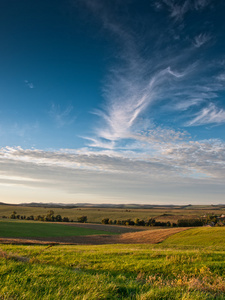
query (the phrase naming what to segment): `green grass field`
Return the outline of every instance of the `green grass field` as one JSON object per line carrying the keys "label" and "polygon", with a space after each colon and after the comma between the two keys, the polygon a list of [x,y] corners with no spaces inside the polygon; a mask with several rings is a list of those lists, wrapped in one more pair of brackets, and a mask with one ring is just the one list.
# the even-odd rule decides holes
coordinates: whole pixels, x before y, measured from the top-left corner
{"label": "green grass field", "polygon": [[0,237],[16,238],[20,238],[51,237],[75,236],[93,235],[102,234],[112,234],[112,233],[104,231],[85,228],[82,228],[71,226],[60,224],[45,223],[28,221],[6,220],[8,221],[0,221]]}
{"label": "green grass field", "polygon": [[200,249],[201,247],[205,249],[209,249],[211,248],[215,250],[218,249],[224,249],[225,251],[225,227],[217,227],[213,228],[205,227],[200,227],[198,228],[194,228],[190,230],[181,232],[174,235],[170,237],[163,243],[165,246],[168,245],[171,247],[174,246],[176,247],[195,248],[195,247]]}
{"label": "green grass field", "polygon": [[225,228],[196,228],[175,234],[160,244],[154,245],[113,245],[91,246],[62,246],[56,245],[51,247],[47,246],[1,245],[0,274],[0,299],[64,299],[135,299],[139,300],[156,299],[172,300],[177,299],[187,300],[214,299],[220,300],[225,299]]}

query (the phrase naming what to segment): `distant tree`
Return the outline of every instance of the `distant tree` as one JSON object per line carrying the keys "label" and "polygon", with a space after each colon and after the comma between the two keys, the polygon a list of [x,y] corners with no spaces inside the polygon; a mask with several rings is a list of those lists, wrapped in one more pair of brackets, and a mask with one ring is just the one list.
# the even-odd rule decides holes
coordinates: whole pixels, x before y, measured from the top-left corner
{"label": "distant tree", "polygon": [[49,210],[47,213],[47,215],[51,216],[54,215],[54,211],[53,210]]}
{"label": "distant tree", "polygon": [[139,224],[139,218],[135,218],[134,223],[137,227]]}
{"label": "distant tree", "polygon": [[145,226],[145,221],[143,220],[139,220],[139,224],[137,225],[141,226]]}
{"label": "distant tree", "polygon": [[14,212],[10,215],[10,219],[16,219],[16,211],[12,211]]}
{"label": "distant tree", "polygon": [[54,222],[55,221],[54,212],[53,210],[50,210],[46,213],[48,214],[44,217],[44,221],[50,221]]}
{"label": "distant tree", "polygon": [[[44,216],[39,215],[35,217],[35,220],[40,221],[44,221]],[[27,218],[28,220],[28,217]]]}
{"label": "distant tree", "polygon": [[177,226],[180,227],[192,227],[203,226],[204,224],[201,219],[180,219],[179,221],[178,219]]}
{"label": "distant tree", "polygon": [[62,218],[61,215],[56,215],[55,220],[57,222],[62,222]]}
{"label": "distant tree", "polygon": [[150,218],[147,222],[147,225],[150,226],[155,226],[156,221],[155,220],[154,218]]}
{"label": "distant tree", "polygon": [[109,224],[109,218],[106,218],[102,219],[101,223],[104,224]]}
{"label": "distant tree", "polygon": [[125,219],[127,220],[123,220],[122,223],[122,224],[128,226],[129,225],[133,225],[136,223],[130,219]]}
{"label": "distant tree", "polygon": [[77,218],[78,222],[82,223],[86,223],[87,221],[87,216],[82,216]]}

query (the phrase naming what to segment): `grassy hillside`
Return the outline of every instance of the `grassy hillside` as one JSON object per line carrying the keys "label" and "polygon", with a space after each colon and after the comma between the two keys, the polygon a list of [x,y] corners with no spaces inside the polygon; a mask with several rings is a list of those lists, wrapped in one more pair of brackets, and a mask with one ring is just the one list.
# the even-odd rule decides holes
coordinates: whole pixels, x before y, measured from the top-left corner
{"label": "grassy hillside", "polygon": [[185,231],[176,234],[171,236],[166,240],[163,243],[164,246],[173,246],[177,247],[179,246],[183,247],[196,248],[203,248],[224,249],[225,251],[225,227],[218,227],[212,228],[208,227],[205,227],[201,228],[195,228]]}
{"label": "grassy hillside", "polygon": [[[166,299],[170,300],[179,299],[191,299],[195,300],[206,299],[225,299],[225,251],[224,244],[220,242],[225,238],[224,228],[199,228],[178,233],[158,245],[115,245],[93,246],[30,246],[2,245],[0,264],[0,299],[69,299],[135,299],[139,300],[156,299]],[[208,248],[208,243],[212,238],[216,242]],[[187,241],[193,238],[193,246]],[[179,249],[174,249],[177,242]],[[213,238],[221,236],[220,240]]]}

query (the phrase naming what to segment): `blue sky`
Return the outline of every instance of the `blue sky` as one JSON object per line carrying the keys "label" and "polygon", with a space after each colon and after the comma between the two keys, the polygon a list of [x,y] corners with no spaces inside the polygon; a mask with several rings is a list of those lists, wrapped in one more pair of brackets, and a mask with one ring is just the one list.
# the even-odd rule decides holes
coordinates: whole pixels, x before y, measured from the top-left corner
{"label": "blue sky", "polygon": [[225,41],[224,2],[209,0],[149,0],[106,0],[22,1],[4,0],[0,2],[0,61],[1,65],[0,74],[0,191],[1,201],[10,203],[31,202],[53,202],[72,203],[81,202],[104,203],[196,204],[224,203],[225,185]]}

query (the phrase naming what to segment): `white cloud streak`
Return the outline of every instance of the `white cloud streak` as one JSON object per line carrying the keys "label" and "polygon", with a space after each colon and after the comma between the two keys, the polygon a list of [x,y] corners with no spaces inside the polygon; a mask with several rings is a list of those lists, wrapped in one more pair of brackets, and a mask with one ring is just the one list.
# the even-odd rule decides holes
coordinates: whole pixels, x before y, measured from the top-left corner
{"label": "white cloud streak", "polygon": [[[204,0],[187,0],[182,3],[172,0],[155,1],[155,8],[159,11],[166,8],[169,13],[169,18],[173,18],[175,22],[169,22],[165,34],[157,34],[151,28],[152,24],[142,19],[143,24],[149,28],[149,32],[143,32],[139,36],[132,26],[128,26],[124,20],[115,16],[116,9],[106,6],[103,2],[86,0],[86,5],[101,21],[104,29],[113,36],[119,45],[118,62],[112,67],[105,81],[103,92],[105,103],[102,108],[93,111],[101,120],[100,126],[95,127],[94,136],[88,137],[89,146],[93,147],[110,149],[123,148],[126,141],[138,139],[137,132],[143,131],[148,118],[149,123],[145,130],[152,128],[152,124],[158,115],[153,115],[152,111],[158,106],[158,111],[165,109],[169,111],[176,110],[189,113],[183,116],[183,126],[193,126],[199,124],[206,124],[214,122],[222,124],[223,115],[222,111],[216,112],[208,108],[213,99],[218,97],[218,92],[225,88],[219,79],[204,77],[203,73],[210,72],[211,64],[205,65],[203,61],[195,59],[196,51],[200,51],[204,44],[210,41],[211,35],[204,33],[196,35],[192,38],[188,35],[181,40],[181,35],[184,31],[184,25],[182,21],[187,13],[193,11],[200,11],[210,5],[210,1]],[[205,111],[197,113],[188,111],[204,106]],[[148,42],[154,46],[150,46],[144,42],[150,32],[150,38]],[[179,36],[179,51],[177,46],[174,36]],[[202,113],[208,114],[208,121],[203,117]],[[186,123],[187,116],[192,120]],[[183,24],[177,26],[178,21]],[[190,45],[186,46],[189,39]],[[144,49],[149,47],[148,52]]]}
{"label": "white cloud streak", "polygon": [[208,124],[220,124],[225,123],[225,110],[221,108],[216,107],[212,102],[209,106],[204,108],[198,113],[194,119],[187,123],[187,126],[198,126]]}
{"label": "white cloud streak", "polygon": [[197,48],[199,48],[210,40],[211,38],[208,34],[204,33],[202,33],[200,34],[194,38],[194,46]]}

